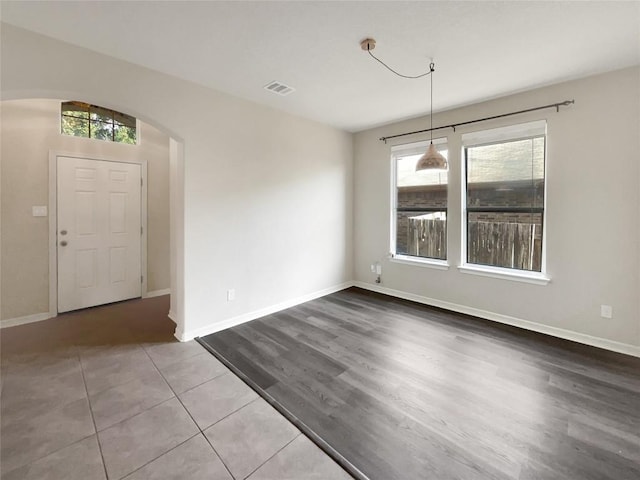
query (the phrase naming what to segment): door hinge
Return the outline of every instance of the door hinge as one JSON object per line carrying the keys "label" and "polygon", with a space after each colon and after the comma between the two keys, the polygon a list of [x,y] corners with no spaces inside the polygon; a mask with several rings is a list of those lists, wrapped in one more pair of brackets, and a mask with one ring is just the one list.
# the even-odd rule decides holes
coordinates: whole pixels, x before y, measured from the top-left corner
{"label": "door hinge", "polygon": [[143,228],[141,225],[140,230],[141,235],[143,235]]}
{"label": "door hinge", "polygon": [[141,276],[140,279],[141,279],[141,283],[143,283],[143,278],[145,277]]}
{"label": "door hinge", "polygon": [[140,185],[142,188],[143,184],[143,180],[144,179],[140,178]]}

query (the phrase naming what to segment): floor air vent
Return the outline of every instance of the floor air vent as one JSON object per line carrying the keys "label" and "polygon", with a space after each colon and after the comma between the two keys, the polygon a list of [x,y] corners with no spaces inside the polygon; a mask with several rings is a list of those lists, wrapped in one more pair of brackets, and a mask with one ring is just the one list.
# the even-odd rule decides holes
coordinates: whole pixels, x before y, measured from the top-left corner
{"label": "floor air vent", "polygon": [[282,83],[274,81],[264,86],[265,89],[272,92],[282,96],[285,96],[295,91],[295,89]]}

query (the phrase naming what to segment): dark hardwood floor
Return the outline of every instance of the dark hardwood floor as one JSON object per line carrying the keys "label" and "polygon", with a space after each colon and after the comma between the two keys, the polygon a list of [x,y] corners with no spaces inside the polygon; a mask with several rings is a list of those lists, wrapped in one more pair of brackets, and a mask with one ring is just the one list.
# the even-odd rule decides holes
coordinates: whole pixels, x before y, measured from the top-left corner
{"label": "dark hardwood floor", "polygon": [[401,479],[640,480],[640,360],[527,331],[351,288],[198,340],[340,461],[356,477],[384,480]]}

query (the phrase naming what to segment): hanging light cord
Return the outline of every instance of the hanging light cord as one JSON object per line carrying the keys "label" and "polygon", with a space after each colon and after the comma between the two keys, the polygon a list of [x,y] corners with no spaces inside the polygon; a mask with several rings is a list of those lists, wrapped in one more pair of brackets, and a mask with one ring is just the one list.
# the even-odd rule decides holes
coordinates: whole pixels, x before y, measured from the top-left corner
{"label": "hanging light cord", "polygon": [[[431,75],[429,79],[430,81],[430,143],[433,144],[433,78]],[[434,63],[432,62],[429,67],[430,69],[429,73],[432,73],[434,70]]]}
{"label": "hanging light cord", "polygon": [[367,47],[367,51],[372,58],[373,58],[385,67],[390,71],[396,75],[403,78],[412,79],[416,79],[424,77],[432,73],[433,71],[433,62],[430,66],[430,70],[422,74],[414,76],[405,75],[400,73],[393,69],[384,62],[375,56],[371,51],[368,44]]}

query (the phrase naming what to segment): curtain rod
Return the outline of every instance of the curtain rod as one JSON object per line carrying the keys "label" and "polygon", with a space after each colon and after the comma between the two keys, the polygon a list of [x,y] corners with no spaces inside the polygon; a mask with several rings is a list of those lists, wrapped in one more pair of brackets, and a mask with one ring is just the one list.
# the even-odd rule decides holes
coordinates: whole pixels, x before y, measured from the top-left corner
{"label": "curtain rod", "polygon": [[456,127],[496,119],[521,114],[545,109],[552,108],[556,108],[556,111],[559,112],[559,106],[568,106],[575,103],[575,100],[571,100],[566,100],[562,102],[527,109],[478,119],[437,127],[388,136],[380,137],[380,140],[385,142],[389,139],[410,135],[429,132],[436,130],[451,128],[455,131]]}

